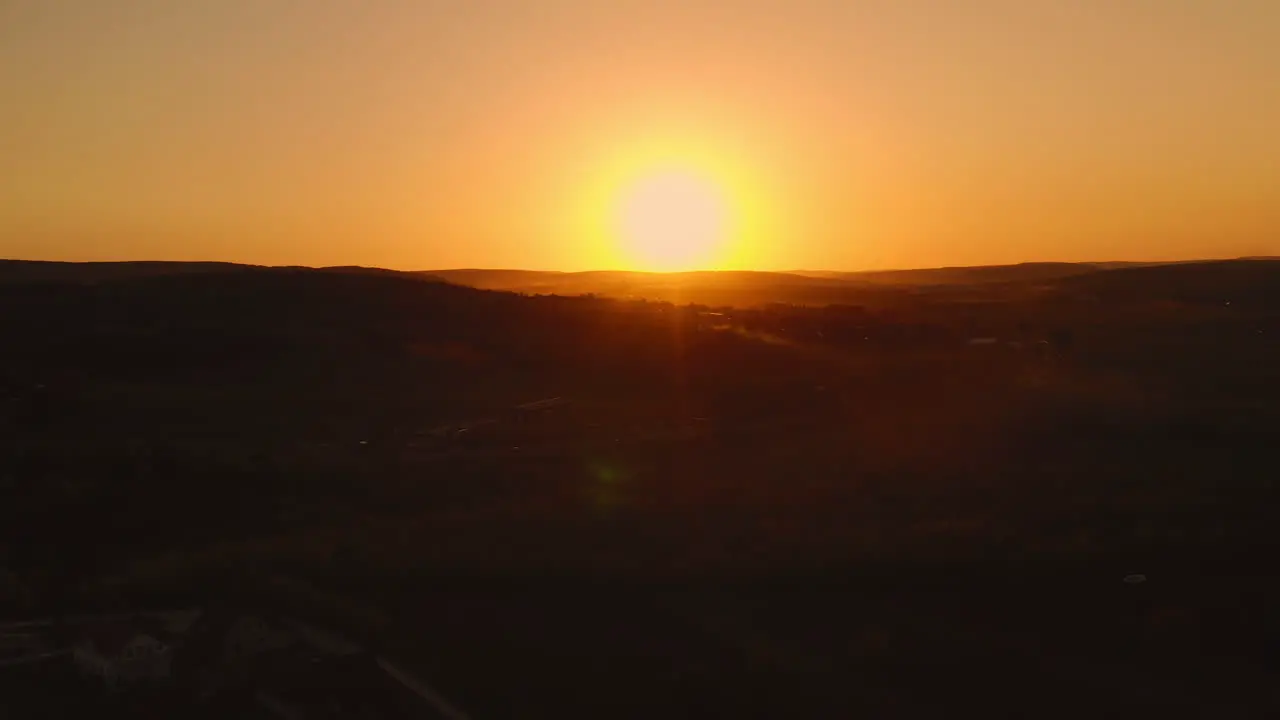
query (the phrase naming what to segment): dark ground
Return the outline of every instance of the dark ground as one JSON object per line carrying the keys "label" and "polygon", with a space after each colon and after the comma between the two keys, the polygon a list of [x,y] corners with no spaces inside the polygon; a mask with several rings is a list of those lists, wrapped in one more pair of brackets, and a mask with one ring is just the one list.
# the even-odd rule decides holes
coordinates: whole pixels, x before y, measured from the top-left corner
{"label": "dark ground", "polygon": [[[1280,263],[1261,261],[1124,268],[915,293],[850,289],[860,305],[734,309],[483,292],[385,272],[212,268],[177,275],[156,267],[69,280],[64,267],[25,280],[10,266],[0,292],[4,338],[2,560],[12,574],[5,615],[219,597],[246,572],[302,579],[318,588],[277,599],[406,658],[474,717],[930,716],[973,709],[993,716],[1274,716],[1280,663],[1275,456],[1280,420]],[[566,409],[524,417],[514,405],[557,395],[573,401]],[[492,419],[452,438],[424,437],[420,430]],[[969,348],[974,335],[1020,341],[1022,347]]]}

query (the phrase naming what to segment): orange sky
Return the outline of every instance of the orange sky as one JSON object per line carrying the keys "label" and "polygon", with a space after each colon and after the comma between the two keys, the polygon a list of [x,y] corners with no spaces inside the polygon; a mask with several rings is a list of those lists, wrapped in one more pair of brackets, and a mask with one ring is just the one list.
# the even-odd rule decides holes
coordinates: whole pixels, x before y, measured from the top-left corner
{"label": "orange sky", "polygon": [[748,232],[716,267],[851,269],[1052,260],[1166,259],[1280,253],[1280,2],[1271,0],[312,0],[0,0],[0,257],[67,260],[210,259],[272,264],[358,264],[410,269],[454,267],[601,268],[626,266],[610,239],[590,227],[623,169],[657,146],[718,178]]}

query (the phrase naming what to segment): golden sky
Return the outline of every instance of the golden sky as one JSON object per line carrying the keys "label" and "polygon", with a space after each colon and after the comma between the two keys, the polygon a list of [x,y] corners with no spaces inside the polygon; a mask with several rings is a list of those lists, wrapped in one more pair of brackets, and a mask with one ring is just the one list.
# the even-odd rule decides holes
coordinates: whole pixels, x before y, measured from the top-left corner
{"label": "golden sky", "polygon": [[0,0],[0,257],[62,260],[193,259],[275,264],[358,264],[400,268],[513,267],[573,270],[641,266],[607,226],[630,185],[669,166],[700,174],[723,201],[730,234],[706,267],[853,269],[1054,260],[1164,259],[1280,253],[1280,0],[303,0]]}

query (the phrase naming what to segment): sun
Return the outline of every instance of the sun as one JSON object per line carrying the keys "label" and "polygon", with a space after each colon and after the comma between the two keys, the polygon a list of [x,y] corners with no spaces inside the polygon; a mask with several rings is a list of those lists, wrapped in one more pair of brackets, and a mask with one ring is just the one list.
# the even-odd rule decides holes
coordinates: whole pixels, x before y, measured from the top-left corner
{"label": "sun", "polygon": [[608,137],[609,142],[585,147],[562,185],[565,201],[551,204],[582,265],[592,268],[665,272],[742,269],[759,266],[763,252],[778,241],[780,188],[770,179],[776,175],[757,165],[746,147],[724,145],[710,136],[671,134]]}
{"label": "sun", "polygon": [[665,168],[647,172],[622,188],[615,212],[616,233],[624,251],[634,265],[647,269],[669,271],[695,269],[714,264],[721,254],[728,238],[730,221],[729,203],[725,193],[712,178],[689,169]]}

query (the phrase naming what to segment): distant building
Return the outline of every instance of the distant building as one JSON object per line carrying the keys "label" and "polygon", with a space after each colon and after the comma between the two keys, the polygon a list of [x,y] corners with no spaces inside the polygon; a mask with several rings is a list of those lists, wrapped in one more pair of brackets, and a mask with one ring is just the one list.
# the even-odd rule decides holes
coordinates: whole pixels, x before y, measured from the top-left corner
{"label": "distant building", "polygon": [[86,628],[84,635],[73,647],[73,660],[80,670],[103,681],[111,689],[138,682],[166,680],[170,677],[174,649],[165,632],[157,628],[143,628],[135,624],[120,622],[116,623],[103,623]]}

